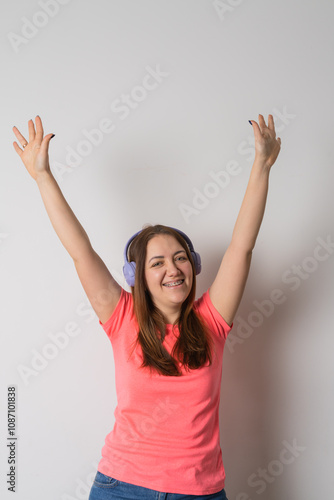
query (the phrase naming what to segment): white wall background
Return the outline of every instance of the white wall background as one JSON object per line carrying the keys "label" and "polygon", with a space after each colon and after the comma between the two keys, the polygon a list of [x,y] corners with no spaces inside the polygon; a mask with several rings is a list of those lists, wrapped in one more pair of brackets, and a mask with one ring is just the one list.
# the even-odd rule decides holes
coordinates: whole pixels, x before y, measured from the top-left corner
{"label": "white wall background", "polygon": [[[23,0],[5,3],[1,20],[2,41],[1,144],[2,153],[0,243],[1,265],[1,466],[0,498],[14,498],[7,490],[7,386],[17,386],[17,500],[87,500],[106,434],[113,428],[116,402],[112,346],[88,303],[71,260],[51,226],[37,188],[13,149],[13,124],[27,134],[27,121],[40,113],[47,133],[56,133],[50,147],[51,167],[65,196],[89,236],[94,247],[122,285],[123,248],[127,239],[147,222],[174,225],[187,233],[202,257],[203,271],[198,280],[197,296],[201,295],[211,284],[230,239],[248,181],[254,155],[253,132],[247,120],[272,113],[283,148],[272,169],[266,211],[254,252],[248,283],[225,350],[221,399],[221,443],[227,478],[225,487],[229,500],[265,500],[333,498],[333,400],[333,280],[334,276],[333,163],[333,3],[328,1],[202,0],[102,0],[98,1]],[[241,170],[222,187],[214,186],[211,171],[222,174],[232,160]],[[114,131],[102,134],[100,144],[93,145],[84,135],[100,126],[102,118],[111,120]],[[142,90],[148,67],[164,73],[154,90]],[[57,349],[51,335],[75,328],[65,348]],[[32,370],[36,353],[55,356],[24,377],[22,367]],[[198,192],[202,192],[202,207],[186,219],[180,207],[200,202]],[[284,450],[287,443],[296,448],[295,456]],[[258,308],[266,299],[267,316]],[[130,98],[121,113],[120,100]],[[329,245],[319,249],[319,237]],[[280,292],[281,304],[271,302]],[[69,167],[75,150],[75,166]]]}

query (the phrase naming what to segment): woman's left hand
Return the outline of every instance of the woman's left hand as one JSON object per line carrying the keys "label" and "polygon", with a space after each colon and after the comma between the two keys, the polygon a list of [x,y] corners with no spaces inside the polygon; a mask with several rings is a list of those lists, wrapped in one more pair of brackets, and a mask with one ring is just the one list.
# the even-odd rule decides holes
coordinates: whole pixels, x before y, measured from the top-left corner
{"label": "woman's left hand", "polygon": [[255,160],[258,160],[263,163],[266,167],[270,168],[275,162],[277,158],[280,151],[281,145],[281,139],[278,137],[276,140],[276,135],[273,117],[272,115],[268,115],[268,127],[266,124],[263,115],[259,114],[259,125],[254,121],[252,119],[252,124],[254,132],[255,140]]}

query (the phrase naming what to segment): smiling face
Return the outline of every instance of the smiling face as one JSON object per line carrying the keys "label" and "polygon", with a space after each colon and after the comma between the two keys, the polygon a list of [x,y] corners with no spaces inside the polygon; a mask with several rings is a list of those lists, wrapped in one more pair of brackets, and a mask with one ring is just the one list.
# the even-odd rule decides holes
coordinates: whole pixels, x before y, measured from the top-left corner
{"label": "smiling face", "polygon": [[182,304],[188,296],[192,287],[193,281],[193,272],[191,263],[188,258],[185,250],[182,246],[173,236],[164,234],[159,234],[150,239],[147,245],[145,268],[145,276],[147,287],[154,303],[165,315],[168,322],[172,324],[178,317]]}

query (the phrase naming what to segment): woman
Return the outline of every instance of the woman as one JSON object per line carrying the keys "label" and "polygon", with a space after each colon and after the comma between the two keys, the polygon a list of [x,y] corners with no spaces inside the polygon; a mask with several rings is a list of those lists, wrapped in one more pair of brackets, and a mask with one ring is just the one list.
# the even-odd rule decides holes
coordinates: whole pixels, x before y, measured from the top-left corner
{"label": "woman", "polygon": [[230,244],[224,255],[216,277],[210,288],[195,302],[196,276],[201,270],[200,256],[195,251],[189,238],[181,231],[162,225],[148,226],[134,235],[126,245],[124,255],[124,274],[131,288],[131,293],[126,292],[114,279],[103,262],[94,250],[87,235],[64,198],[50,170],[48,152],[51,134],[45,135],[40,117],[29,121],[29,143],[14,126],[13,130],[22,148],[14,141],[14,147],[29,173],[36,182],[51,222],[62,243],[73,259],[77,272],[88,298],[112,344],[115,364],[117,403],[114,428],[106,438],[97,472],[90,494],[90,500],[124,499],[226,499],[224,470],[219,440],[219,404],[223,348],[242,297],[249,271],[252,253],[264,213],[270,170],[280,151],[281,139],[276,137],[273,116],[269,114],[267,127],[263,116],[259,114],[259,124],[252,122],[255,139],[255,158],[246,192],[235,226]]}

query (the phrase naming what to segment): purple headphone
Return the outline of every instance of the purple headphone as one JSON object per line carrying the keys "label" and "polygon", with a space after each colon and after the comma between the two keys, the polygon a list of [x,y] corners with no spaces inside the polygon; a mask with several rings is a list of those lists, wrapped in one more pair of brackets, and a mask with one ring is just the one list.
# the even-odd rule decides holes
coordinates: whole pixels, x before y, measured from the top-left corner
{"label": "purple headphone", "polygon": [[[128,241],[125,247],[124,254],[124,260],[123,273],[125,277],[126,281],[130,287],[134,287],[135,280],[135,276],[136,262],[129,262],[127,256],[129,247],[131,243],[136,236],[142,232],[142,230],[140,230],[131,237]],[[194,250],[193,245],[191,241],[186,234],[179,230],[175,228],[171,228],[178,232],[185,240],[189,248],[190,253],[193,259],[195,270],[196,276],[201,272],[201,259],[199,254]]]}

